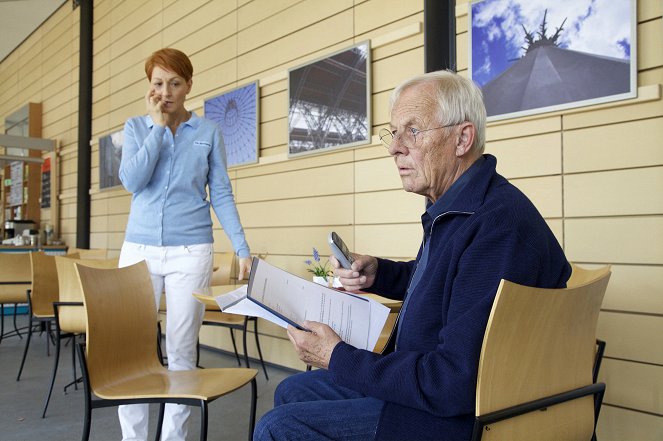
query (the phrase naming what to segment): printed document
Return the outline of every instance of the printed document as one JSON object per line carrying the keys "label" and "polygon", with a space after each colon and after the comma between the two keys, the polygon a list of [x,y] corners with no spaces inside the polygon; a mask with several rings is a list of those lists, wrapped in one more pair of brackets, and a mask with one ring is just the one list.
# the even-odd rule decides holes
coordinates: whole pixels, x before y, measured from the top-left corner
{"label": "printed document", "polygon": [[389,313],[389,308],[372,299],[322,286],[296,276],[269,264],[262,260],[254,258],[249,284],[229,293],[216,297],[217,305],[225,312],[264,318],[285,328],[289,324],[305,330],[302,324],[305,320],[317,321],[328,325],[346,342],[358,348],[372,350],[376,344]]}

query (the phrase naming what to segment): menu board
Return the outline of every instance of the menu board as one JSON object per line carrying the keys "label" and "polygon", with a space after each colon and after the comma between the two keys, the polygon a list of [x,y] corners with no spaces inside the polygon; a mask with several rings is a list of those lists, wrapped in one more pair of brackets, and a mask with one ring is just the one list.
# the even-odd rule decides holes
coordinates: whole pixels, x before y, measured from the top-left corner
{"label": "menu board", "polygon": [[19,161],[15,161],[10,163],[10,175],[11,181],[10,192],[7,201],[7,205],[12,206],[17,206],[23,204],[23,163]]}

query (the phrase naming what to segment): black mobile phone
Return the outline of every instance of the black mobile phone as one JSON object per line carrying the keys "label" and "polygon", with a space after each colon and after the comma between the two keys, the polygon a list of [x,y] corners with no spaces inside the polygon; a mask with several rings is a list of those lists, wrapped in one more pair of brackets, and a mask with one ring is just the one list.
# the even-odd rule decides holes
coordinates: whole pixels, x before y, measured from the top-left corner
{"label": "black mobile phone", "polygon": [[350,269],[353,259],[348,248],[338,234],[333,231],[329,233],[328,239],[330,247],[334,255],[338,260],[343,268]]}

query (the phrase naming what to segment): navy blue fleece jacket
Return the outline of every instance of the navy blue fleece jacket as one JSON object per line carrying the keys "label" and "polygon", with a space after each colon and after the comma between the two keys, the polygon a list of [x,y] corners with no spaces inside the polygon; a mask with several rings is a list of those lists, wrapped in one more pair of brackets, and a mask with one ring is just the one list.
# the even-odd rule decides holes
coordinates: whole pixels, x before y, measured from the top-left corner
{"label": "navy blue fleece jacket", "polygon": [[[338,384],[385,401],[376,436],[377,440],[466,440],[470,438],[475,410],[475,395],[477,370],[484,331],[500,279],[506,279],[519,284],[549,288],[565,288],[571,269],[558,242],[540,214],[526,196],[495,171],[496,159],[488,154],[472,166],[477,168],[461,192],[451,192],[454,200],[439,200],[428,208],[422,219],[425,234],[429,235],[429,257],[423,276],[412,292],[406,313],[399,320],[399,335],[395,351],[385,355],[355,348],[341,341],[333,350],[329,369]],[[379,258],[376,280],[369,291],[394,299],[403,299],[422,250],[416,260],[409,262],[395,262]]]}

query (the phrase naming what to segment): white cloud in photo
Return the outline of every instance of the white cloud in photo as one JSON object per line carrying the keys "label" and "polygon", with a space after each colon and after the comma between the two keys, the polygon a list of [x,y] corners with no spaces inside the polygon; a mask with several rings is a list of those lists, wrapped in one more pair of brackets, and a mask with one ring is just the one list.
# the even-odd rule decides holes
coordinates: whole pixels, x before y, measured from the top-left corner
{"label": "white cloud in photo", "polygon": [[[487,27],[489,40],[503,36],[508,40],[511,50],[523,55],[524,51],[520,48],[525,45],[523,26],[530,32],[536,34],[542,22],[544,11],[548,10],[546,18],[547,36],[551,37],[566,18],[558,43],[565,45],[568,49],[624,59],[626,55],[618,42],[624,40],[631,43],[630,22],[624,18],[631,16],[631,1],[627,0],[504,0],[496,1],[488,0],[473,17],[473,26]],[[498,25],[495,18],[503,21]]]}

